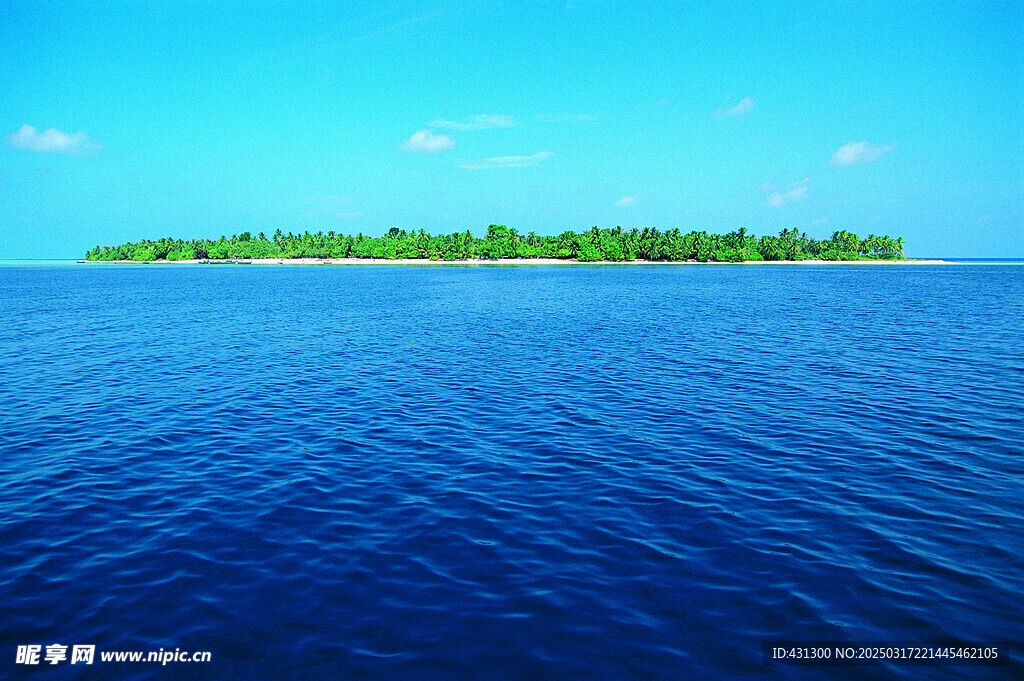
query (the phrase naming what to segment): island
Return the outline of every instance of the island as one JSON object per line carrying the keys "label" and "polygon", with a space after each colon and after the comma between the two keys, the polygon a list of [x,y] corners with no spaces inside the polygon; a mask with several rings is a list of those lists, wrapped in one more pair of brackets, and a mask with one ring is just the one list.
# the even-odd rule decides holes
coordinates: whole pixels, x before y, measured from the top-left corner
{"label": "island", "polygon": [[662,232],[653,228],[624,230],[620,227],[609,229],[594,228],[581,232],[566,231],[556,236],[541,236],[532,231],[523,236],[513,228],[491,224],[482,240],[468,231],[434,236],[423,230],[409,231],[393,228],[380,237],[326,233],[283,234],[279,229],[269,238],[262,232],[255,237],[248,232],[212,240],[184,240],[165,238],[111,246],[96,246],[85,255],[86,261],[183,262],[319,261],[338,260],[399,261],[442,261],[546,260],[585,262],[753,262],[796,261],[905,261],[903,238],[870,235],[864,239],[846,230],[834,232],[829,239],[817,239],[795,229],[785,229],[776,236],[755,236],[743,228],[721,235],[698,230],[684,234],[677,228]]}

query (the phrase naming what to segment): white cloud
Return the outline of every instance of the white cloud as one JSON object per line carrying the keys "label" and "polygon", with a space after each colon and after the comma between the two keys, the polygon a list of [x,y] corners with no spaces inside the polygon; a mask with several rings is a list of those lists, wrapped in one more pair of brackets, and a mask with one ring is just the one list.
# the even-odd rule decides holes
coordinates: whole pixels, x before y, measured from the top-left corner
{"label": "white cloud", "polygon": [[808,189],[805,187],[798,187],[786,192],[775,192],[769,195],[765,205],[772,207],[779,207],[789,203],[807,198]]}
{"label": "white cloud", "polygon": [[455,145],[455,141],[447,135],[442,133],[436,133],[427,129],[421,129],[416,132],[407,140],[400,145],[403,150],[411,152],[420,152],[435,153],[449,148]]}
{"label": "white cloud", "polygon": [[33,126],[24,123],[17,133],[10,134],[7,138],[9,144],[14,147],[34,151],[46,153],[54,153],[79,156],[97,153],[102,150],[102,145],[90,139],[86,133],[80,132],[69,134],[53,128],[40,132]]}
{"label": "white cloud", "polygon": [[638,195],[626,195],[619,198],[614,205],[616,207],[630,207],[635,206],[639,199]]}
{"label": "white cloud", "polygon": [[833,153],[830,161],[831,165],[840,167],[877,161],[885,155],[892,152],[895,148],[896,144],[882,145],[875,145],[865,141],[846,143]]}
{"label": "white cloud", "polygon": [[[771,207],[780,207],[787,204],[806,199],[808,195],[808,185],[811,178],[807,178],[791,184],[785,191],[777,190],[771,192],[768,197],[764,205]],[[763,191],[767,191],[774,188],[770,183],[765,183],[760,186]]]}
{"label": "white cloud", "polygon": [[478,114],[462,121],[451,121],[443,119],[435,119],[427,123],[427,125],[437,128],[449,129],[459,131],[469,131],[498,128],[508,128],[515,127],[517,123],[513,116],[484,114]]}
{"label": "white cloud", "polygon": [[462,161],[459,165],[462,169],[477,170],[495,168],[515,167],[534,166],[553,155],[552,151],[540,151],[530,155],[504,156]]}
{"label": "white cloud", "polygon": [[735,116],[739,116],[749,112],[756,108],[757,104],[756,100],[750,96],[746,96],[739,101],[736,105],[732,106],[724,104],[714,112],[713,117],[718,118]]}

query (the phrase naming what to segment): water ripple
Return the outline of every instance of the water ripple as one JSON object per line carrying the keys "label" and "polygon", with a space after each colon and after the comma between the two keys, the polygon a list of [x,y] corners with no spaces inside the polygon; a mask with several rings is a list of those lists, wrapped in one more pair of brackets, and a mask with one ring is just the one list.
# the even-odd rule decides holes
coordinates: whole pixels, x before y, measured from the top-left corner
{"label": "water ripple", "polygon": [[110,665],[96,669],[99,678],[481,678],[505,679],[742,678],[1003,678],[1024,668],[804,668],[762,666],[761,643],[771,639],[1019,641],[1024,582],[1020,391],[1024,285],[1010,268],[259,268],[0,268],[5,297],[0,298],[0,571],[0,638],[9,645],[95,643],[100,650],[209,649],[212,665]]}

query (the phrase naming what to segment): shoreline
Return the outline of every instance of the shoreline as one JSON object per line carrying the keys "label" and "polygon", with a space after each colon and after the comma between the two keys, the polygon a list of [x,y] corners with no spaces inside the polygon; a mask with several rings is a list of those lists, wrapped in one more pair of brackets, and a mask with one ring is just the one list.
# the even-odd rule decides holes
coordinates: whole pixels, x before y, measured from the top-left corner
{"label": "shoreline", "polygon": [[154,264],[187,265],[212,264],[297,265],[364,265],[485,266],[558,265],[660,265],[664,266],[681,265],[911,265],[953,265],[958,263],[944,260],[854,260],[850,261],[806,260],[751,261],[729,262],[713,261],[703,262],[694,260],[680,261],[655,261],[643,260],[621,261],[585,261],[542,258],[521,258],[493,260],[449,260],[353,258],[309,258],[289,259],[273,258],[269,259],[225,259],[136,261],[132,260],[99,261],[77,260],[78,264],[130,264],[145,265]]}

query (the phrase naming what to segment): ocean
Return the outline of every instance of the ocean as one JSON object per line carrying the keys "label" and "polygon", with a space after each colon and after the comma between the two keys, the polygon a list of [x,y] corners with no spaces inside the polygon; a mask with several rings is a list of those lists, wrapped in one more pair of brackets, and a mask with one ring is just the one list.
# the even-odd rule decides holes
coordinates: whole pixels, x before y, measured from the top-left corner
{"label": "ocean", "polygon": [[[0,263],[0,677],[44,679],[390,679],[963,679],[1024,677],[1024,270],[1012,264],[873,266],[224,266]],[[975,666],[947,655],[924,666],[887,658],[817,666],[768,658],[782,641],[790,648],[899,648],[929,645],[997,650],[1003,666]],[[131,651],[162,660],[131,662]]]}

